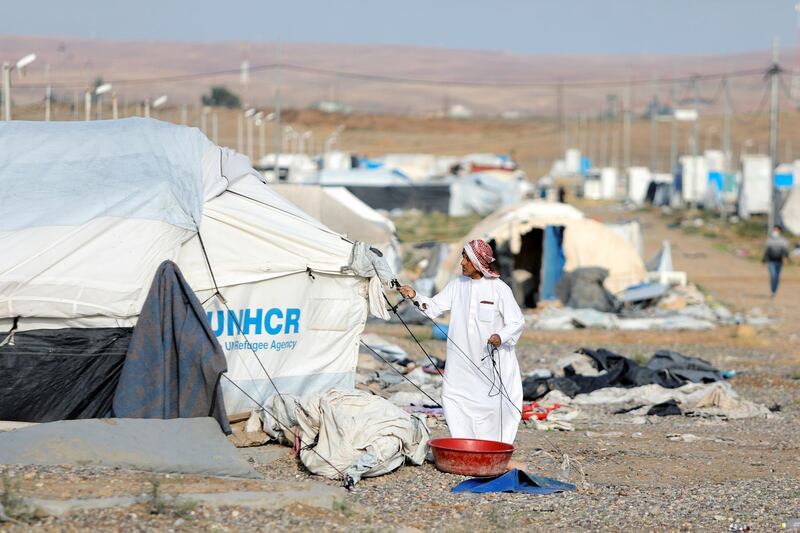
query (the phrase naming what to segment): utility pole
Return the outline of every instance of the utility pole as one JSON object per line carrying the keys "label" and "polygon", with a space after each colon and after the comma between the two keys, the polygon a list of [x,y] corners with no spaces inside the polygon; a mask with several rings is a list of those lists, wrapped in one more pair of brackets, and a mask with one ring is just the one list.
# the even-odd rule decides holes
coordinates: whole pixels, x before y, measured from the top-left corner
{"label": "utility pole", "polygon": [[51,108],[52,90],[50,82],[50,68],[49,64],[45,64],[45,69],[47,84],[45,92],[45,118],[44,120],[49,122],[51,119]]}
{"label": "utility pole", "polygon": [[731,107],[729,87],[727,77],[723,79],[724,106],[722,147],[725,157],[725,172],[729,174],[732,170],[732,160],[730,132],[731,118]]}
{"label": "utility pole", "polygon": [[623,130],[623,172],[626,172],[631,165],[631,85],[630,81],[624,90]]}
{"label": "utility pole", "polygon": [[276,70],[276,87],[275,92],[274,115],[274,182],[280,181],[279,164],[281,149],[281,103],[280,99],[281,79],[281,71],[280,67],[281,55],[281,48],[279,43],[277,50],[277,62],[278,66]]}
{"label": "utility pole", "polygon": [[673,173],[677,161],[678,139],[678,122],[675,115],[675,110],[673,106],[673,110],[671,118],[671,129],[670,152],[670,159],[668,167],[668,172]]}
{"label": "utility pole", "polygon": [[91,121],[91,105],[92,95],[90,90],[86,90],[84,94],[85,121]]}
{"label": "utility pole", "polygon": [[[699,191],[701,180],[699,173],[699,167],[698,163],[699,153],[699,124],[700,120],[698,107],[699,101],[696,75],[692,80],[692,89],[694,108],[696,112],[696,116],[693,123],[692,138],[692,149],[693,187],[694,191],[692,204],[697,204],[700,202],[699,195]],[[707,177],[702,178],[707,180]]]}
{"label": "utility pole", "polygon": [[600,153],[599,160],[601,160],[604,167],[609,166],[609,160],[608,151],[609,147],[608,136],[608,118],[603,111],[602,117],[601,130]]}
{"label": "utility pole", "polygon": [[212,121],[212,140],[215,144],[219,144],[219,127],[218,114],[216,110],[214,110],[211,115]]}
{"label": "utility pole", "polygon": [[651,129],[650,141],[651,145],[650,164],[651,172],[656,172],[658,169],[658,151],[657,147],[658,141],[658,134],[657,121],[660,105],[657,94],[657,82],[655,78],[653,78],[651,86],[652,98],[650,109]]}
{"label": "utility pole", "polygon": [[563,150],[562,153],[565,154],[568,147],[567,135],[564,112],[564,93],[563,80],[559,78],[556,88],[557,92],[557,117],[560,133],[562,137]]}
{"label": "utility pole", "polygon": [[769,200],[768,223],[767,232],[771,231],[775,221],[774,204],[774,184],[775,176],[774,169],[776,168],[777,156],[778,114],[779,99],[778,98],[778,84],[781,71],[780,67],[778,63],[779,57],[779,42],[777,36],[773,42],[772,64],[768,72],[771,84],[770,130],[770,141],[769,146],[772,169],[769,186]]}
{"label": "utility pole", "polygon": [[2,71],[3,85],[2,89],[3,103],[3,120],[7,121],[11,120],[11,84],[10,80],[11,74],[11,65],[7,62],[2,63]]}
{"label": "utility pole", "polygon": [[244,153],[245,149],[244,148],[244,108],[237,109],[237,151],[240,153]]}

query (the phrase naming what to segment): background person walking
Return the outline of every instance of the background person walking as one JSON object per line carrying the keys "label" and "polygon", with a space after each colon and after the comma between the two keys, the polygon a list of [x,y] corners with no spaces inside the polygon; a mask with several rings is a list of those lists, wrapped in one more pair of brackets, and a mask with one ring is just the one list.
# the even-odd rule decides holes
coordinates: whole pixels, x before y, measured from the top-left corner
{"label": "background person walking", "polygon": [[788,242],[781,234],[781,230],[779,226],[774,226],[770,232],[769,236],[766,242],[764,254],[762,260],[767,266],[770,277],[770,283],[771,295],[774,297],[777,291],[780,279],[780,275],[784,260],[788,259],[789,253],[789,246]]}

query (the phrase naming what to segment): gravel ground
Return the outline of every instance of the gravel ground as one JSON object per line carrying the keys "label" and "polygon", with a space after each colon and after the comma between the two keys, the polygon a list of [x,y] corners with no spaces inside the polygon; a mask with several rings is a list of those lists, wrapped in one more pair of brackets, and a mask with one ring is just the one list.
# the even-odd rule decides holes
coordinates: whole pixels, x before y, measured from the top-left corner
{"label": "gravel ground", "polygon": [[[514,528],[532,531],[613,529],[727,531],[732,524],[746,524],[755,531],[777,530],[781,521],[800,516],[800,380],[791,378],[800,368],[793,358],[779,352],[724,345],[728,334],[721,332],[707,344],[677,344],[654,333],[627,344],[593,344],[563,336],[546,339],[526,335],[517,350],[523,372],[551,365],[580,346],[606,347],[631,356],[646,356],[666,346],[740,372],[731,384],[744,398],[768,405],[779,404],[782,410],[772,418],[729,421],[679,417],[638,417],[612,414],[605,407],[583,407],[574,432],[541,432],[525,426],[519,430],[515,459],[526,464],[530,472],[576,483],[577,491],[545,496],[509,494],[469,495],[451,493],[449,489],[465,478],[439,472],[430,464],[404,467],[389,475],[361,481],[342,504],[328,510],[297,505],[273,513],[243,508],[198,506],[188,509],[167,507],[161,514],[151,515],[146,506],[70,513],[61,517],[34,519],[28,524],[0,524],[2,531],[144,531],[148,530],[409,531],[417,530],[478,531]],[[151,474],[88,468],[26,467],[9,469],[5,472],[21,482],[20,494],[53,497],[142,493],[150,486]],[[253,488],[249,483],[192,476],[157,476],[165,493]],[[270,465],[256,467],[267,477],[279,480],[321,480],[305,471],[288,452]],[[381,326],[377,331],[415,352],[396,326]],[[670,441],[666,436],[690,433],[698,438],[695,442]],[[430,420],[436,436],[447,434],[441,421]],[[441,353],[443,346],[439,341],[425,341],[434,352]]]}

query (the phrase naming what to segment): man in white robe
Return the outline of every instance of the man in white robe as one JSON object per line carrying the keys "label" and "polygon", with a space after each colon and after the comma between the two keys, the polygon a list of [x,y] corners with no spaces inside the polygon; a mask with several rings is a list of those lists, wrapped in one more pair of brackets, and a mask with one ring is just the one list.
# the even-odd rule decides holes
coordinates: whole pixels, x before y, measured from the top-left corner
{"label": "man in white robe", "polygon": [[514,442],[521,416],[523,396],[520,372],[514,348],[523,330],[524,318],[509,288],[489,266],[494,260],[491,247],[483,240],[472,240],[463,248],[461,266],[463,276],[452,281],[438,294],[430,298],[420,295],[410,286],[400,287],[400,293],[416,302],[424,313],[433,319],[450,310],[450,317],[442,397],[444,413],[452,437]]}

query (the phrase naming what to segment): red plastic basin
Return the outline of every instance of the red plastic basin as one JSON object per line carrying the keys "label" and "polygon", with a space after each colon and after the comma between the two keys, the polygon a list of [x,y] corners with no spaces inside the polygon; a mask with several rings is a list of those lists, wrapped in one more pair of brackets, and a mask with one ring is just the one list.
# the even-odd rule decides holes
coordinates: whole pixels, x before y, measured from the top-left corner
{"label": "red plastic basin", "polygon": [[495,441],[459,438],[439,438],[430,440],[430,445],[437,468],[444,472],[469,476],[495,476],[507,472],[508,463],[514,451],[513,445]]}

